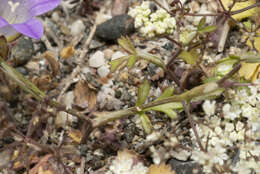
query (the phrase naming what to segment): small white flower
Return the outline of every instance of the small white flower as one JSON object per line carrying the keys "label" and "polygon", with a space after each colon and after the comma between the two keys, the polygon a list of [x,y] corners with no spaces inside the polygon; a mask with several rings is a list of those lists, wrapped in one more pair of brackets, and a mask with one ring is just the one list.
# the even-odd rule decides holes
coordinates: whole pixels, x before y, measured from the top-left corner
{"label": "small white flower", "polygon": [[207,116],[210,116],[215,114],[216,104],[215,106],[216,102],[214,99],[212,102],[210,100],[206,100],[203,104],[202,107]]}

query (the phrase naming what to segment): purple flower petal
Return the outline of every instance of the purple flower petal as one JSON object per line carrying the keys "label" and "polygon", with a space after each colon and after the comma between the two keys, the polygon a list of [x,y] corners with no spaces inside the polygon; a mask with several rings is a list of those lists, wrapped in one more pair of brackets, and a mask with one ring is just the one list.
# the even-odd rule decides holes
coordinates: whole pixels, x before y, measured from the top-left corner
{"label": "purple flower petal", "polygon": [[8,22],[0,16],[0,27],[2,27],[8,25]]}
{"label": "purple flower petal", "polygon": [[43,25],[40,20],[33,18],[31,19],[30,19],[24,23],[20,24],[14,24],[12,25],[14,29],[23,34],[28,36],[32,38],[38,39],[42,36],[43,32]]}
{"label": "purple flower petal", "polygon": [[30,10],[29,8],[30,14],[32,14],[33,16],[37,16],[47,12],[57,7],[61,2],[61,0],[29,0],[30,2]]}

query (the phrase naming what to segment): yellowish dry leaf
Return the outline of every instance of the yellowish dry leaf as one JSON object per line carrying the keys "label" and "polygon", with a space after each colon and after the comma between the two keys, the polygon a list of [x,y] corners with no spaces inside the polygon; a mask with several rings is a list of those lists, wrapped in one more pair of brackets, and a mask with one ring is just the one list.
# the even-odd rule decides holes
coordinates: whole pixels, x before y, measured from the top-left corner
{"label": "yellowish dry leaf", "polygon": [[[259,51],[257,52],[260,52],[260,37],[254,37],[254,42],[253,40],[255,48]],[[250,39],[247,40],[247,45],[252,48],[252,43]],[[260,28],[257,32],[257,35],[260,35]]]}
{"label": "yellowish dry leaf", "polygon": [[82,134],[79,130],[73,129],[69,131],[68,136],[72,138],[75,142],[80,143],[80,142],[82,138]]}
{"label": "yellowish dry leaf", "polygon": [[62,58],[66,59],[70,58],[75,54],[75,50],[73,46],[70,45],[66,47],[61,50],[60,55]]}
{"label": "yellowish dry leaf", "polygon": [[161,164],[159,165],[151,165],[147,174],[176,174],[176,172],[174,171],[172,171],[170,166],[165,164]]}
{"label": "yellowish dry leaf", "polygon": [[45,170],[45,172],[42,167],[43,166],[40,166],[38,172],[38,174],[53,174],[53,172],[49,170]]}
{"label": "yellowish dry leaf", "polygon": [[246,63],[244,62],[240,65],[242,65],[239,71],[239,73],[240,77],[244,77],[247,80],[251,80],[249,81],[254,82],[257,78],[260,70],[259,66],[260,68],[260,64],[258,63]]}
{"label": "yellowish dry leaf", "polygon": [[[237,20],[241,20],[245,18],[250,17],[256,14],[257,14],[257,13],[259,9],[258,7],[251,9],[246,11],[232,16],[233,18]],[[255,0],[247,0],[249,1],[241,2],[237,2],[233,8],[232,7],[232,11],[234,11],[242,9],[254,4],[255,4]],[[228,6],[232,4],[233,2],[233,0],[222,0],[222,2],[225,8],[228,10]]]}

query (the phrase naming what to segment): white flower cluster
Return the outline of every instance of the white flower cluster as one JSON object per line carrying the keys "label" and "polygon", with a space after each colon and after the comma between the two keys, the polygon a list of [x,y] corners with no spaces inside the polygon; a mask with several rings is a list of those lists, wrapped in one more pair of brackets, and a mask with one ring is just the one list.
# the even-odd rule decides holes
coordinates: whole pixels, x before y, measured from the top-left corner
{"label": "white flower cluster", "polygon": [[144,166],[142,162],[138,162],[135,157],[131,153],[130,155],[127,151],[125,152],[121,152],[112,162],[112,163],[109,168],[109,172],[108,170],[105,174],[144,174],[148,172],[148,168]]}
{"label": "white flower cluster", "polygon": [[135,28],[140,28],[140,32],[145,36],[149,37],[153,37],[156,35],[165,34],[169,34],[173,33],[176,23],[175,19],[168,14],[165,10],[160,8],[153,13],[151,12],[150,7],[150,3],[149,1],[145,1],[139,6],[134,7],[136,8],[131,8],[128,14],[134,18],[135,18]]}
{"label": "white flower cluster", "polygon": [[[229,90],[228,94],[231,100],[222,107],[222,118],[214,113],[216,108],[214,101],[205,101],[203,105],[203,109],[206,115],[203,123],[196,125],[196,129],[199,135],[200,140],[204,150],[200,149],[193,130],[191,130],[192,141],[195,142],[195,148],[192,152],[192,156],[191,158],[201,164],[205,173],[214,173],[216,169],[220,173],[225,173],[228,165],[230,170],[239,174],[248,174],[254,171],[260,174],[260,146],[259,142],[260,138],[260,82],[255,86],[245,87],[241,89]],[[239,157],[235,160],[234,153]]]}

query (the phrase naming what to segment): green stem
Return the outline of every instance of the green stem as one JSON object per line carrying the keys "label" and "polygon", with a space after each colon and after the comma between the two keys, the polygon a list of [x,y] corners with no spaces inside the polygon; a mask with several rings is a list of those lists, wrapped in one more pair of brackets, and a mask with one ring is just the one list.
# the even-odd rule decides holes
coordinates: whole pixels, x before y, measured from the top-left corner
{"label": "green stem", "polygon": [[143,110],[156,106],[168,103],[175,102],[189,101],[197,97],[204,95],[208,95],[220,89],[219,85],[216,83],[212,82],[212,83],[203,84],[179,95],[175,95],[161,100],[156,101],[136,107],[132,107],[124,110],[114,111],[115,112],[110,112],[92,113],[97,116],[96,117],[93,121],[92,119],[94,129],[95,128],[101,126],[111,121],[131,115],[135,114]]}

